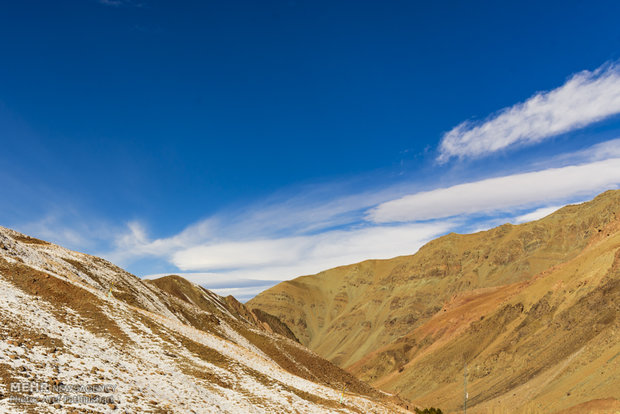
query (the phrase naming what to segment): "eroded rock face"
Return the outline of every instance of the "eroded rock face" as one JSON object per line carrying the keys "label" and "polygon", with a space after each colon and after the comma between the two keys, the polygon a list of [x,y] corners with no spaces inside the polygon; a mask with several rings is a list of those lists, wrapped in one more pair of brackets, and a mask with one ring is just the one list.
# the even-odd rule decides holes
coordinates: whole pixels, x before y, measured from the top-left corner
{"label": "eroded rock face", "polygon": [[[470,406],[482,409],[516,409],[552,412],[596,398],[618,397],[611,389],[620,387],[618,362],[604,362],[603,355],[613,356],[619,352],[618,289],[615,281],[620,279],[617,260],[620,243],[620,191],[608,191],[590,202],[563,208],[541,220],[516,226],[507,224],[491,230],[469,235],[450,234],[428,243],[413,255],[387,260],[371,260],[284,282],[248,301],[248,307],[261,309],[280,318],[304,344],[362,379],[390,392],[396,392],[423,405],[456,409],[462,402],[463,365],[467,362],[472,377]],[[603,373],[586,385],[578,380],[579,376],[599,370]]]}
{"label": "eroded rock face", "polygon": [[[405,412],[396,399],[379,392],[286,336],[286,326],[273,316],[262,313],[258,316],[233,299],[226,299],[176,276],[146,282],[102,259],[79,253],[0,227],[0,412],[23,412],[41,409],[104,412],[205,412],[220,413],[327,412],[335,408],[350,412]],[[48,399],[60,394],[40,391],[45,387],[78,386],[109,385],[109,390],[95,392],[98,402],[51,400],[39,406],[23,398]],[[17,384],[42,386],[34,392],[15,388]],[[341,389],[346,383],[349,393],[341,405]],[[77,391],[70,395],[78,397],[93,394]]]}

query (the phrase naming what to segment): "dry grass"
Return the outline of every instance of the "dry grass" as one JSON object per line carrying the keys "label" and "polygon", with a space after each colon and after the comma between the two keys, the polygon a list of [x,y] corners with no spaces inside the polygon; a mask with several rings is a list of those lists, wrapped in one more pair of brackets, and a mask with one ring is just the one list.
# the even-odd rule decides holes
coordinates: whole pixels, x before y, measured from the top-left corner
{"label": "dry grass", "polygon": [[[430,242],[414,255],[387,260],[372,260],[281,283],[259,295],[247,304],[275,315],[284,321],[301,341],[319,354],[349,370],[358,377],[423,405],[454,409],[461,404],[462,371],[465,360],[472,366],[470,400],[472,410],[525,408],[532,400],[549,412],[596,398],[613,396],[612,388],[620,389],[620,369],[608,362],[598,360],[598,353],[612,352],[619,342],[620,218],[620,191],[608,191],[589,203],[566,207],[541,220],[516,226],[507,224],[491,230],[469,235],[451,234]],[[580,384],[577,377],[586,373],[592,377],[588,384]]]}

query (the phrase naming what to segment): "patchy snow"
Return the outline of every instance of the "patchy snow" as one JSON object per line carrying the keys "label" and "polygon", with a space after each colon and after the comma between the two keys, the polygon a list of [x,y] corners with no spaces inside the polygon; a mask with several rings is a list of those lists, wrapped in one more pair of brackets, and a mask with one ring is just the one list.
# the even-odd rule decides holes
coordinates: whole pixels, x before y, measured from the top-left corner
{"label": "patchy snow", "polygon": [[[59,381],[64,385],[109,384],[116,387],[113,391],[101,395],[114,398],[114,405],[77,403],[61,404],[61,409],[45,402],[34,406],[38,412],[62,412],[66,409],[91,410],[95,412],[147,412],[157,408],[182,413],[285,413],[365,412],[372,413],[407,412],[395,406],[388,406],[358,395],[348,395],[345,404],[339,406],[340,391],[294,375],[285,370],[223,320],[217,325],[223,337],[188,326],[164,304],[165,295],[146,285],[134,276],[102,260],[53,245],[21,242],[19,233],[0,227],[0,256],[10,263],[23,263],[32,268],[67,281],[95,295],[100,311],[117,325],[123,335],[114,336],[109,332],[94,333],[84,325],[85,321],[76,311],[63,307],[64,319],[58,317],[59,306],[28,294],[19,289],[0,273],[0,334],[4,337],[13,332],[32,337],[30,343],[0,340],[0,371],[5,369],[5,376],[24,383]],[[0,384],[0,412],[23,412],[8,397],[8,384]],[[108,294],[112,286],[133,292],[139,307],[122,301]],[[60,341],[64,344],[54,349],[36,344],[36,338],[44,336]],[[227,315],[234,319],[217,296],[206,291],[205,296]],[[199,353],[180,342],[189,340],[204,351]],[[50,397],[56,394],[34,393],[37,397]]]}

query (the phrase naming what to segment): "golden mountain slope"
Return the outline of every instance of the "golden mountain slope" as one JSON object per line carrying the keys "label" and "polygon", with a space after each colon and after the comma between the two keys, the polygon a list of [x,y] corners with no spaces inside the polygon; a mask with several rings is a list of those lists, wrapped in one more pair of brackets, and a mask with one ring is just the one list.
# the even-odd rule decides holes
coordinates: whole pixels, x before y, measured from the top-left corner
{"label": "golden mountain slope", "polygon": [[[272,332],[283,329],[277,318],[269,315],[266,323],[232,298],[224,298],[178,277],[169,277],[146,282],[102,259],[76,252],[0,227],[0,413],[38,412],[263,413],[286,412],[322,413],[336,410],[349,413],[372,412],[377,413],[404,412],[396,399],[376,390],[292,340]],[[53,390],[56,386],[83,387],[110,385],[108,392],[71,391]],[[342,399],[342,389],[346,384],[347,392]]]}
{"label": "golden mountain slope", "polygon": [[596,399],[620,398],[619,335],[620,231],[620,191],[609,191],[584,204],[565,207],[541,220],[516,226],[504,225],[492,230],[469,235],[450,234],[428,243],[414,255],[387,260],[375,260],[338,268],[282,283],[262,293],[248,303],[248,307],[261,309],[281,318],[302,342],[318,353],[382,389],[393,391],[424,406],[438,406],[455,411],[463,402],[463,367],[467,362],[469,375],[469,406],[472,412],[552,412]]}

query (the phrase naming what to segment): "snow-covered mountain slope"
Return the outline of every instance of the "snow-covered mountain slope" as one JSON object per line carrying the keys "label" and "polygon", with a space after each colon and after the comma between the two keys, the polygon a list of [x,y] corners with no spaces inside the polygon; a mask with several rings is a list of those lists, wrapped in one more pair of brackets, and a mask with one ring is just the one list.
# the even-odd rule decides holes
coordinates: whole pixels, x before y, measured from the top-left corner
{"label": "snow-covered mountain slope", "polygon": [[76,252],[0,227],[0,412],[56,412],[297,413],[377,413],[408,412],[397,399],[374,389],[308,350],[294,340],[273,332],[286,333],[286,328],[275,317],[254,314],[233,298],[224,298],[177,277],[146,282],[102,259]]}

